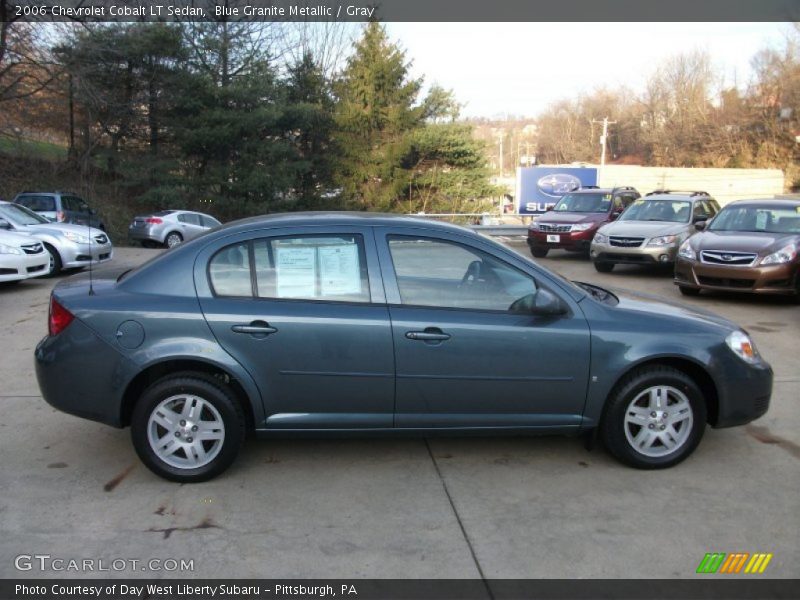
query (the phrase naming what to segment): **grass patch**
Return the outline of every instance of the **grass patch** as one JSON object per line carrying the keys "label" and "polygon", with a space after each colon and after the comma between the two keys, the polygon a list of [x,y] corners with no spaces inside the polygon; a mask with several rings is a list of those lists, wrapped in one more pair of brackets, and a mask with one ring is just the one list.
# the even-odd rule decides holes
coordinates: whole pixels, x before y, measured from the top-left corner
{"label": "grass patch", "polygon": [[37,158],[49,161],[64,161],[67,157],[68,151],[67,147],[57,144],[48,142],[6,137],[0,135],[0,152],[11,156]]}

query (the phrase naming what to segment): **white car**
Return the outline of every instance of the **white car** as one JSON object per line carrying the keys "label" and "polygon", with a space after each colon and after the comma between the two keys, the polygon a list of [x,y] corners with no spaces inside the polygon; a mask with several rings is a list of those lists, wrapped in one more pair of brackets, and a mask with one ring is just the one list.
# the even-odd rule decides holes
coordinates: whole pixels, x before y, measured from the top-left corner
{"label": "white car", "polygon": [[0,230],[0,282],[14,282],[49,274],[50,255],[45,251],[43,243],[39,240],[30,236],[12,233]]}

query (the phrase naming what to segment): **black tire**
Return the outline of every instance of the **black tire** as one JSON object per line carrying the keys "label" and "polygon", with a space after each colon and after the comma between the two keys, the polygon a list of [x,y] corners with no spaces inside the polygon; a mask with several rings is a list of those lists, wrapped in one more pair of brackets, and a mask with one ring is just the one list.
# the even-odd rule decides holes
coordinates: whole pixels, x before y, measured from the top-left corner
{"label": "black tire", "polygon": [[[223,472],[233,463],[241,448],[246,436],[246,423],[242,408],[231,389],[222,381],[206,374],[195,372],[180,372],[163,377],[148,387],[140,397],[134,408],[131,420],[131,437],[136,452],[145,465],[154,473],[168,480],[184,483],[194,483],[210,480]],[[201,398],[214,407],[224,423],[224,432],[221,447],[216,455],[210,462],[196,468],[177,467],[169,464],[157,456],[148,439],[148,427],[151,414],[165,399],[183,394],[190,394]]]}
{"label": "black tire", "polygon": [[536,258],[543,258],[547,256],[549,250],[547,247],[539,246],[534,245],[530,247],[532,256]]}
{"label": "black tire", "polygon": [[592,263],[597,272],[604,273],[609,273],[613,271],[615,265],[613,263],[602,261],[596,261]]}
{"label": "black tire", "polygon": [[699,295],[701,291],[699,288],[695,288],[684,286],[678,286],[679,290],[682,295],[691,297],[695,297]]}
{"label": "black tire", "polygon": [[[670,467],[684,460],[695,450],[703,435],[707,417],[707,408],[702,392],[693,379],[683,372],[668,366],[655,365],[639,368],[623,378],[612,391],[606,404],[600,426],[600,436],[608,451],[616,458],[622,462],[633,467],[643,469],[657,469]],[[662,456],[648,456],[635,448],[628,439],[625,429],[630,426],[625,422],[631,403],[645,391],[656,386],[663,386],[675,389],[685,396],[691,408],[691,425],[686,432],[683,442],[675,449]],[[654,434],[658,435],[660,426],[651,427]],[[654,444],[653,450],[659,451],[659,447]],[[659,441],[660,447],[667,448]],[[644,430],[644,424],[640,430]]]}
{"label": "black tire", "polygon": [[47,276],[56,276],[61,272],[63,263],[62,262],[60,255],[56,249],[50,245],[45,243],[44,245],[46,250],[50,256],[50,270]]}
{"label": "black tire", "polygon": [[[176,231],[172,231],[165,236],[164,241],[164,247],[171,248],[176,246],[183,242],[183,238],[181,234]],[[173,244],[171,240],[177,240]]]}

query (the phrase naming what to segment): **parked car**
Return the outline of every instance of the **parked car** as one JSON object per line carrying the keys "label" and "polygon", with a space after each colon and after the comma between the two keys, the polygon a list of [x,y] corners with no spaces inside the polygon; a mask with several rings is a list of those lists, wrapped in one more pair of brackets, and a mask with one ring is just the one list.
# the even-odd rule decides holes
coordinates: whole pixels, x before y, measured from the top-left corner
{"label": "parked car", "polygon": [[188,241],[222,224],[210,215],[196,212],[177,210],[165,210],[143,216],[136,216],[129,227],[129,239],[141,242],[144,247],[154,247],[161,245],[171,248],[183,242]]}
{"label": "parked car", "polygon": [[[361,213],[297,214],[250,218],[233,223],[158,256],[135,270],[96,278],[91,296],[85,274],[56,285],[51,296],[48,333],[35,350],[36,375],[45,401],[63,411],[119,427],[130,425],[135,450],[150,470],[173,481],[200,482],[221,473],[237,456],[248,428],[260,436],[325,432],[388,434],[464,433],[565,434],[597,432],[613,455],[631,466],[648,469],[672,466],[693,453],[707,425],[726,427],[750,422],[768,410],[773,372],[744,330],[723,318],[642,297],[620,296],[596,286],[570,282],[493,241],[458,226],[405,217]],[[92,364],[92,377],[85,377],[85,364]]]}
{"label": "parked car", "polygon": [[617,221],[600,228],[591,243],[590,256],[597,271],[605,273],[612,271],[616,264],[633,264],[673,266],[678,249],[683,242],[696,231],[695,224],[703,222],[713,217],[720,210],[717,202],[705,192],[654,191],[633,202]]}
{"label": "parked car", "polygon": [[111,260],[113,256],[113,246],[106,233],[101,230],[79,225],[63,223],[53,223],[25,207],[18,204],[0,201],[0,229],[31,235],[42,242],[49,258],[49,274],[54,275],[65,269],[81,268]]}
{"label": "parked car", "polygon": [[675,283],[684,295],[698,295],[702,289],[765,294],[793,295],[800,300],[800,200],[760,200],[736,201],[724,207],[714,219],[701,232],[693,236],[681,246],[675,268]]}
{"label": "parked car", "polygon": [[74,194],[55,192],[26,192],[17,195],[13,201],[41,215],[51,222],[68,223],[91,226],[105,231],[105,225],[94,209],[90,207],[86,201]]}
{"label": "parked car", "polygon": [[45,251],[42,243],[37,239],[27,235],[12,233],[0,227],[0,283],[11,282],[18,282],[29,278],[42,276],[47,274],[49,270],[49,256]]}
{"label": "parked car", "polygon": [[527,241],[533,256],[539,258],[545,257],[550,249],[562,249],[570,251],[588,253],[591,241],[599,227],[616,219],[640,195],[634,187],[618,187],[606,189],[590,187],[576,190],[565,194],[553,208],[538,218],[529,228]]}

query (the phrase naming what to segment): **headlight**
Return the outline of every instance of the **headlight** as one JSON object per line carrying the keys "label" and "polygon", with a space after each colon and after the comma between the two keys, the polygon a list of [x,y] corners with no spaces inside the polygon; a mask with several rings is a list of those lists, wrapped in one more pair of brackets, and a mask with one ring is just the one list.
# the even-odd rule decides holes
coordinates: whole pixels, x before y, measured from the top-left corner
{"label": "headlight", "polygon": [[608,239],[609,238],[605,235],[598,232],[594,236],[593,241],[594,243],[603,244],[607,243]]}
{"label": "headlight", "polygon": [[665,246],[673,244],[677,241],[677,235],[668,235],[666,236],[661,236],[653,238],[649,241],[648,246]]}
{"label": "headlight", "polygon": [[782,264],[790,262],[796,258],[797,254],[797,248],[792,242],[786,246],[775,252],[765,257],[761,260],[761,265],[778,264]]}
{"label": "headlight", "polygon": [[0,244],[0,254],[22,255],[23,253],[21,249],[3,244]]}
{"label": "headlight", "polygon": [[691,247],[690,241],[686,240],[680,247],[678,251],[678,256],[685,259],[690,260],[696,260],[696,253]]}
{"label": "headlight", "polygon": [[71,241],[75,243],[82,244],[90,244],[90,238],[70,231],[67,231],[63,233],[66,238]]}
{"label": "headlight", "polygon": [[534,222],[530,224],[529,229],[531,231],[538,231],[539,229],[539,227],[538,223]]}
{"label": "headlight", "polygon": [[592,228],[595,224],[593,223],[583,223],[579,224],[576,224],[572,225],[571,231],[574,232],[579,232],[586,231]]}
{"label": "headlight", "polygon": [[726,339],[726,343],[733,351],[739,357],[746,362],[753,364],[759,362],[759,355],[754,344],[748,335],[740,330],[738,330],[731,333]]}

